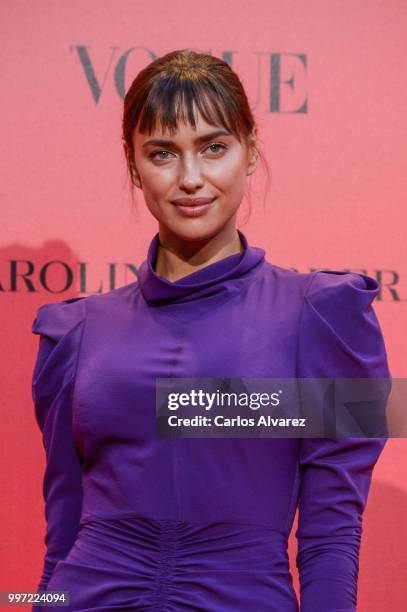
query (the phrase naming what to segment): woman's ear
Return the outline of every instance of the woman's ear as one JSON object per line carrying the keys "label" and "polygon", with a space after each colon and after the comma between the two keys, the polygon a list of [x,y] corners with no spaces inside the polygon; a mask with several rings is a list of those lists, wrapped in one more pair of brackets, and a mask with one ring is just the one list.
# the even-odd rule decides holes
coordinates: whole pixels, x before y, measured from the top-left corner
{"label": "woman's ear", "polygon": [[259,154],[257,142],[258,129],[255,125],[249,138],[248,147],[249,155],[247,171],[247,176],[253,173],[257,166]]}
{"label": "woman's ear", "polygon": [[135,184],[137,187],[142,188],[142,184],[134,162],[132,151],[129,148],[126,142],[124,142],[123,145],[124,151],[130,171],[133,184]]}
{"label": "woman's ear", "polygon": [[132,181],[135,185],[141,189],[142,187],[141,179],[140,178],[135,165],[133,161],[131,159],[129,163],[130,165],[131,174],[132,178]]}

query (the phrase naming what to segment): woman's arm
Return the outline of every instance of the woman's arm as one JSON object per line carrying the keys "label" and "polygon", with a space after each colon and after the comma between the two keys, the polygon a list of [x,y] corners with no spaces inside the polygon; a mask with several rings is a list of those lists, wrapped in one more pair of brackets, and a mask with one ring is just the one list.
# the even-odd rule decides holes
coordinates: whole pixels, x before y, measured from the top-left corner
{"label": "woman's arm", "polygon": [[[301,612],[352,612],[356,610],[360,547],[362,531],[362,517],[367,501],[373,469],[386,442],[386,438],[348,438],[344,439],[304,438],[301,442],[299,463],[301,475],[298,528],[296,534],[298,540],[297,565],[299,572],[301,595]],[[391,378],[384,343],[377,318],[371,304],[379,289],[378,282],[364,275],[318,271],[314,276],[305,296],[298,346],[298,378]]]}
{"label": "woman's arm", "polygon": [[66,557],[74,542],[78,531],[82,502],[82,479],[81,459],[73,441],[72,432],[72,396],[84,320],[84,310],[85,304],[83,298],[76,298],[66,301],[46,304],[39,308],[32,326],[33,333],[40,335],[39,347],[32,377],[32,394],[37,422],[41,431],[46,458],[46,463],[43,481],[43,495],[45,503],[46,531],[45,538],[46,550],[41,578],[37,590],[45,590],[57,562]]}

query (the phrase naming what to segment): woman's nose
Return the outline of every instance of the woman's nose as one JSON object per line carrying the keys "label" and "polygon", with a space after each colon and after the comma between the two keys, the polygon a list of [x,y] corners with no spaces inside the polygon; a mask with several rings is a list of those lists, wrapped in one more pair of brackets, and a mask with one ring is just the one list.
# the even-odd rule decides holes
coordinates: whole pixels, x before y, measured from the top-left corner
{"label": "woman's nose", "polygon": [[187,189],[197,189],[203,185],[203,180],[200,165],[197,160],[190,160],[181,166],[179,181],[179,187]]}

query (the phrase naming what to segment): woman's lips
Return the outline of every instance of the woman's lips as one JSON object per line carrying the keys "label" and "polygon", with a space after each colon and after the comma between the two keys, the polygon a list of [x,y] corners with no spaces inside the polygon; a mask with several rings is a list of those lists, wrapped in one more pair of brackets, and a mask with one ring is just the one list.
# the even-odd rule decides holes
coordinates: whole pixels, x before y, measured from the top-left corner
{"label": "woman's lips", "polygon": [[200,216],[206,213],[213,205],[216,199],[213,199],[202,204],[187,204],[189,205],[179,204],[175,200],[173,203],[179,211],[182,214],[188,217],[195,217]]}

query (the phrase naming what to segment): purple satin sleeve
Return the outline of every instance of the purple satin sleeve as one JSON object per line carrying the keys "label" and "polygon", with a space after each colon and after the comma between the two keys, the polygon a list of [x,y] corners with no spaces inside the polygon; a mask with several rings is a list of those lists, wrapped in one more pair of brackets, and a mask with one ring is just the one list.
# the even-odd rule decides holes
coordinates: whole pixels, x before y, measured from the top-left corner
{"label": "purple satin sleeve", "polygon": [[[300,582],[300,612],[355,612],[357,601],[357,585],[359,566],[359,553],[362,530],[362,517],[368,496],[373,469],[386,442],[386,438],[349,438],[345,439],[305,438],[301,441],[300,460],[301,480],[297,536],[298,548],[296,561]],[[382,334],[372,303],[379,291],[379,285],[374,279],[363,274],[351,273],[342,274],[326,271],[317,271],[312,278],[304,300],[298,348],[298,378],[391,378]]]}
{"label": "purple satin sleeve", "polygon": [[[84,318],[84,304],[81,297],[65,301],[47,304],[39,308],[32,325],[32,333],[40,335],[39,346],[32,376],[32,396],[34,404],[36,420],[41,431],[46,457],[46,465],[43,480],[43,495],[45,503],[46,532],[45,537],[46,550],[42,574],[36,591],[45,590],[57,562],[65,557],[71,548],[78,532],[82,500],[81,459],[75,447],[72,436],[72,416],[71,399]],[[66,308],[66,303],[76,301],[75,307]],[[43,608],[34,606],[33,611]]]}

